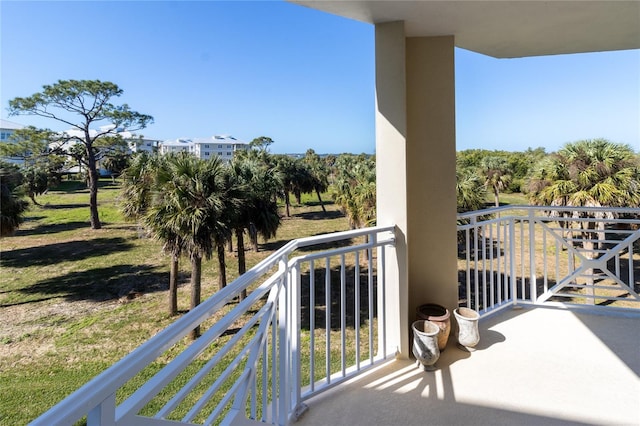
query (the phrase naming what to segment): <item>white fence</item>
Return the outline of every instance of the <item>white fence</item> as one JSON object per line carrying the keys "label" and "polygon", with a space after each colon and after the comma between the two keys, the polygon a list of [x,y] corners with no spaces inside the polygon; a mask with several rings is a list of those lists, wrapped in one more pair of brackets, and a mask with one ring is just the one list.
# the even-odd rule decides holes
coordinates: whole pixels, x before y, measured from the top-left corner
{"label": "white fence", "polygon": [[[392,246],[395,240],[393,227],[378,227],[301,239],[290,242],[236,280],[35,420],[32,425],[70,425],[86,416],[87,425],[229,424],[239,417],[272,424],[286,425],[304,410],[304,400],[344,381],[387,357],[382,310],[385,296],[384,269],[385,247]],[[198,325],[202,330],[202,336],[192,342],[185,337]],[[241,301],[237,297],[247,288],[248,297]]]}
{"label": "white fence", "polygon": [[466,300],[466,305],[484,314],[515,303],[544,303],[558,301],[565,303],[600,305],[615,305],[640,308],[640,272],[640,210],[627,208],[600,208],[509,206],[458,215],[459,275],[461,299]]}

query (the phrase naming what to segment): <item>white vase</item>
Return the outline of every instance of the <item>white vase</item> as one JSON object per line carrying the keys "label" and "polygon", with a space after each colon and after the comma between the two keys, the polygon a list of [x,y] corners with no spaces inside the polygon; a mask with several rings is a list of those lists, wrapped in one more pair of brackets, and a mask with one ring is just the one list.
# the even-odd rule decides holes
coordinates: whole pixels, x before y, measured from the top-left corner
{"label": "white vase", "polygon": [[478,327],[479,315],[475,310],[463,307],[461,307],[454,310],[454,315],[458,325],[458,332],[457,334],[458,344],[461,349],[468,351],[475,351],[475,346],[479,343],[480,337]]}
{"label": "white vase", "polygon": [[418,363],[426,371],[430,371],[435,370],[435,364],[440,356],[440,351],[438,345],[438,336],[440,333],[440,328],[435,324],[426,320],[419,320],[412,323],[413,339],[413,344],[412,351]]}

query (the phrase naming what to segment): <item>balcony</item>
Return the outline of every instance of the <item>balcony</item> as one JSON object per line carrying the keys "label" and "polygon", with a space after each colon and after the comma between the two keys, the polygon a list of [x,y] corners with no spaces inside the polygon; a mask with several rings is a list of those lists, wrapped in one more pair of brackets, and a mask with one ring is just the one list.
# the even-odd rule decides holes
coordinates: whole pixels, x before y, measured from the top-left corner
{"label": "balcony", "polygon": [[[71,424],[86,415],[88,425],[239,424],[345,424],[435,424],[543,423],[638,424],[637,396],[640,392],[638,345],[640,338],[640,254],[640,220],[635,209],[577,209],[518,207],[487,210],[459,216],[459,302],[481,313],[481,344],[473,354],[456,349],[453,334],[434,372],[422,372],[408,359],[395,359],[398,334],[410,332],[394,328],[393,316],[404,315],[388,294],[397,285],[386,272],[394,261],[395,227],[376,227],[292,241],[33,422],[40,425]],[[184,338],[199,324],[203,335],[192,343]],[[247,288],[248,298],[237,298]]]}
{"label": "balcony", "polygon": [[640,362],[638,351],[640,316],[608,312],[604,315],[566,309],[538,307],[520,309],[507,309],[480,321],[481,340],[476,352],[468,353],[458,349],[452,339],[436,364],[438,368],[435,372],[423,372],[410,360],[394,360],[355,380],[307,401],[310,410],[295,424],[303,426],[330,425],[490,425],[593,424],[626,425],[639,424]]}

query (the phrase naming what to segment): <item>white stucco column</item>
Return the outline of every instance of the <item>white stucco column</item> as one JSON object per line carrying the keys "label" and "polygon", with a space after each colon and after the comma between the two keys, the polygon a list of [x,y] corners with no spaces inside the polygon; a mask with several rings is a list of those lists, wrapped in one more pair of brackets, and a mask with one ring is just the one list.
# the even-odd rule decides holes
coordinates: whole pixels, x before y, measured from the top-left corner
{"label": "white stucco column", "polygon": [[[403,22],[376,24],[376,152],[377,156],[378,224],[385,225],[393,223],[399,228],[395,254],[396,262],[387,261],[387,309],[388,335],[398,347],[401,356],[410,356],[409,330],[417,306],[424,303],[438,303],[453,310],[457,305],[456,195],[455,188],[455,106],[454,37],[405,37]],[[399,269],[392,271],[390,264]],[[397,289],[392,287],[397,280]]]}
{"label": "white stucco column", "polygon": [[408,287],[408,264],[406,238],[407,222],[406,208],[407,204],[406,111],[406,82],[404,25],[401,21],[375,25],[376,67],[376,159],[377,225],[397,225],[396,248],[387,251],[385,280],[386,286],[385,314],[388,350],[397,350],[401,356],[408,356],[408,330],[410,326],[407,315]]}

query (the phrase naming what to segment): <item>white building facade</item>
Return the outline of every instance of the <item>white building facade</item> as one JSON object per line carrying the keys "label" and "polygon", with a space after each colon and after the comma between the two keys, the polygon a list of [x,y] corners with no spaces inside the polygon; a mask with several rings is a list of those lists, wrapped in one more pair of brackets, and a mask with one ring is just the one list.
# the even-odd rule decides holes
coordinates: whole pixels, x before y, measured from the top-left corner
{"label": "white building facade", "polygon": [[[13,143],[10,137],[17,130],[21,129],[26,126],[6,120],[0,118],[0,143]],[[18,164],[22,164],[23,160],[18,158],[8,157],[3,157],[2,160],[11,163]]]}
{"label": "white building facade", "polygon": [[0,143],[10,142],[10,136],[17,130],[21,129],[26,126],[6,120],[0,118]]}
{"label": "white building facade", "polygon": [[210,159],[216,156],[227,162],[231,161],[234,157],[236,152],[248,149],[249,144],[238,140],[232,136],[224,135],[216,135],[208,138],[197,138],[191,139],[181,138],[174,140],[163,141],[160,145],[159,150],[161,154],[181,152],[188,152],[201,159]]}

